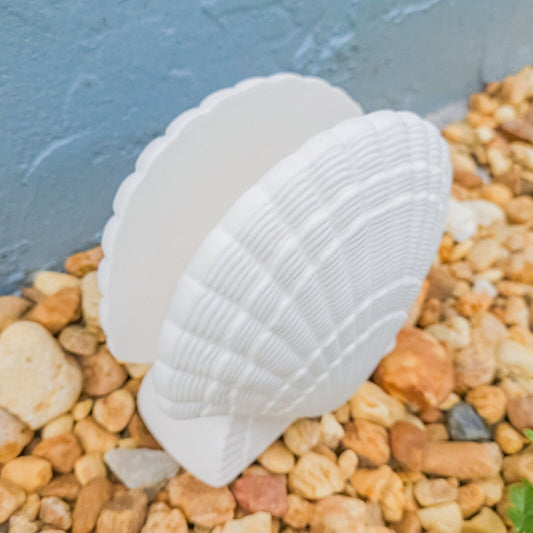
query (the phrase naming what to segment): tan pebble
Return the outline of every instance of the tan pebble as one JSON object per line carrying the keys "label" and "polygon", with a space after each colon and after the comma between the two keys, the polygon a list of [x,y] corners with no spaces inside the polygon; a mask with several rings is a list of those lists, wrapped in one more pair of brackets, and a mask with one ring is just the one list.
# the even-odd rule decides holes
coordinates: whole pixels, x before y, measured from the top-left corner
{"label": "tan pebble", "polygon": [[530,170],[533,169],[533,147],[529,144],[521,142],[512,142],[510,145],[511,151],[511,155],[514,161],[518,163],[522,166]]}
{"label": "tan pebble", "polygon": [[283,517],[283,521],[290,526],[297,528],[305,528],[310,523],[314,507],[312,503],[295,494],[288,494],[288,505],[287,510]]}
{"label": "tan pebble", "polygon": [[71,433],[64,433],[57,436],[48,438],[40,442],[33,451],[34,455],[42,457],[49,461],[56,472],[63,473],[67,473],[71,472],[76,462],[82,455],[82,450],[77,438]]}
{"label": "tan pebble", "polygon": [[325,457],[331,461],[336,464],[337,462],[337,457],[334,451],[329,448],[324,444],[323,443],[319,443],[314,447],[313,447],[311,451]]}
{"label": "tan pebble", "polygon": [[457,494],[457,499],[463,518],[468,518],[475,514],[481,508],[485,501],[485,492],[482,486],[477,483],[470,483],[459,487]]}
{"label": "tan pebble", "polygon": [[475,129],[474,133],[475,137],[475,141],[480,144],[485,145],[491,142],[495,138],[495,133],[493,129],[485,125],[486,126],[480,126]]}
{"label": "tan pebble", "polygon": [[510,105],[506,104],[502,105],[495,110],[493,114],[493,117],[497,124],[503,124],[501,123],[512,121],[517,118],[515,109]]}
{"label": "tan pebble", "polygon": [[161,447],[148,430],[138,414],[139,413],[134,413],[128,425],[128,429],[130,436],[134,440],[137,445],[137,447],[155,449],[161,449]]}
{"label": "tan pebble", "polygon": [[152,364],[129,363],[124,363],[130,377],[134,379],[142,379],[146,374],[150,368]]}
{"label": "tan pebble", "polygon": [[320,499],[333,494],[342,490],[344,486],[344,482],[341,471],[336,464],[322,456],[313,452],[308,452],[302,455],[289,475],[289,488],[298,495],[311,500]]}
{"label": "tan pebble", "polygon": [[63,329],[66,325],[79,319],[80,315],[80,290],[76,287],[60,289],[57,293],[48,296],[34,307],[25,315],[25,319],[40,323],[50,331],[54,335]]}
{"label": "tan pebble", "polygon": [[478,479],[495,475],[499,472],[502,462],[502,456],[499,446],[495,443],[457,442],[428,441],[423,452],[422,463],[422,470],[427,473],[439,476],[456,477],[462,480]]}
{"label": "tan pebble", "polygon": [[508,399],[507,408],[507,415],[512,425],[517,429],[521,431],[525,429],[533,429],[533,395],[524,396],[524,397]]}
{"label": "tan pebble", "polygon": [[98,345],[98,339],[96,335],[82,326],[78,325],[71,325],[63,329],[59,335],[58,340],[64,349],[74,354],[82,356],[88,356],[92,355],[97,351]]}
{"label": "tan pebble", "polygon": [[293,454],[288,449],[282,441],[276,441],[268,447],[258,458],[259,463],[272,473],[282,474],[286,474],[294,467],[295,461]]}
{"label": "tan pebble", "polygon": [[462,260],[467,254],[470,250],[474,244],[472,240],[467,240],[460,243],[455,244],[448,258],[449,262],[455,263]]}
{"label": "tan pebble", "polygon": [[499,366],[505,371],[528,377],[533,377],[533,349],[524,346],[512,340],[504,340],[499,345],[497,352],[497,358]]}
{"label": "tan pebble", "polygon": [[139,390],[140,389],[141,381],[143,380],[137,379],[130,379],[124,384],[123,388],[129,392],[136,398]]}
{"label": "tan pebble", "polygon": [[487,385],[481,385],[470,390],[466,397],[466,401],[472,405],[480,416],[489,424],[494,424],[502,420],[505,415],[507,400],[505,393],[499,387]]}
{"label": "tan pebble", "polygon": [[20,454],[24,447],[29,443],[33,436],[33,432],[23,423],[16,417],[7,411],[0,408],[0,463],[5,463],[10,461]]}
{"label": "tan pebble", "polygon": [[457,393],[452,392],[444,401],[439,404],[438,408],[443,411],[446,411],[450,409],[459,402],[461,401],[461,397],[456,394]]}
{"label": "tan pebble", "polygon": [[83,318],[87,327],[94,330],[100,330],[99,311],[99,306],[101,298],[101,294],[98,287],[97,272],[90,272],[83,277],[81,282],[82,304]]}
{"label": "tan pebble", "polygon": [[80,358],[79,361],[82,371],[83,377],[83,392],[89,395],[96,396],[101,396],[106,395],[122,386],[127,377],[127,373],[125,368],[119,364],[106,348],[102,347],[95,355]]}
{"label": "tan pebble", "polygon": [[396,522],[402,519],[405,502],[405,498],[403,482],[400,477],[396,472],[392,472],[381,494],[380,503],[384,517],[387,522]]}
{"label": "tan pebble", "polygon": [[345,480],[349,478],[355,473],[359,463],[358,455],[351,449],[347,449],[340,454],[338,458],[337,463],[342,474]]}
{"label": "tan pebble", "polygon": [[35,520],[37,517],[39,512],[41,500],[39,494],[35,493],[27,494],[26,500],[22,506],[17,510],[16,515],[23,515],[30,520]]}
{"label": "tan pebble", "polygon": [[374,380],[387,392],[404,402],[420,408],[435,407],[446,398],[453,389],[453,372],[452,361],[442,346],[431,336],[416,328],[403,328],[398,335],[395,349],[382,359],[374,374]]}
{"label": "tan pebble", "polygon": [[118,446],[118,436],[108,431],[95,422],[91,416],[77,422],[74,429],[74,433],[79,439],[83,448],[86,453],[97,452],[104,454],[108,451]]}
{"label": "tan pebble", "polygon": [[118,443],[118,447],[120,448],[131,449],[136,449],[137,445],[134,439],[130,437],[126,437],[128,438],[121,438]]}
{"label": "tan pebble", "polygon": [[15,458],[10,462],[5,465],[1,472],[1,478],[15,483],[29,493],[34,492],[45,486],[49,482],[52,477],[52,468],[50,463],[46,460],[40,457],[30,455]]}
{"label": "tan pebble", "polygon": [[276,517],[281,517],[287,512],[287,496],[286,481],[285,476],[277,475],[271,475],[267,473],[264,475],[247,475],[236,480],[232,485],[231,489],[235,499],[240,506],[244,509],[251,512],[265,511]]}
{"label": "tan pebble", "polygon": [[41,437],[44,439],[55,437],[64,433],[72,432],[74,421],[74,419],[71,414],[64,414],[47,423],[41,430]]}
{"label": "tan pebble", "polygon": [[118,389],[106,396],[95,401],[93,409],[93,415],[96,421],[107,430],[114,433],[122,431],[128,424],[135,409],[135,401],[131,393],[123,389]]}
{"label": "tan pebble", "polygon": [[45,299],[47,295],[45,295],[35,288],[31,286],[21,287],[21,297],[30,302],[30,306],[32,304],[38,303]]}
{"label": "tan pebble", "polygon": [[416,471],[421,469],[423,456],[427,441],[427,435],[425,431],[410,423],[401,421],[395,424],[391,429],[390,434],[391,450],[394,458],[408,469]]}
{"label": "tan pebble", "polygon": [[378,501],[380,500],[385,487],[393,472],[391,468],[387,465],[382,465],[376,469],[365,469],[361,468],[356,470],[355,474],[351,477],[351,482],[358,494],[372,501]]}
{"label": "tan pebble", "polygon": [[454,353],[455,387],[455,391],[465,391],[478,386],[492,383],[496,373],[496,359],[493,348],[485,343],[474,341],[468,346]]}
{"label": "tan pebble", "polygon": [[436,407],[427,407],[422,410],[419,414],[420,419],[426,424],[440,422],[443,418],[443,413]]}
{"label": "tan pebble", "polygon": [[366,501],[365,518],[365,522],[367,526],[383,526],[384,524],[383,516],[380,505],[376,502]]}
{"label": "tan pebble", "polygon": [[334,531],[338,533],[364,533],[367,531],[365,526],[366,510],[365,503],[361,500],[340,495],[332,495],[318,501],[315,506],[311,521],[311,527],[313,531]]}
{"label": "tan pebble", "polygon": [[416,512],[409,511],[404,513],[402,520],[394,525],[396,533],[422,533],[421,525]]}
{"label": "tan pebble", "polygon": [[474,132],[472,128],[465,122],[457,122],[457,121],[449,124],[442,130],[442,134],[445,139],[450,142],[453,143],[465,144],[469,145],[474,143]]}
{"label": "tan pebble", "polygon": [[503,479],[498,475],[496,476],[490,477],[478,480],[477,483],[484,490],[485,496],[485,505],[490,507],[498,503],[502,499],[504,484]]}
{"label": "tan pebble", "polygon": [[52,295],[65,288],[78,288],[80,284],[80,280],[73,275],[52,271],[40,271],[36,273],[33,283],[33,286],[42,293],[47,296]]}
{"label": "tan pebble", "polygon": [[322,416],[320,422],[320,441],[333,450],[337,448],[344,435],[344,430],[342,425],[338,422],[333,414],[328,413]]}
{"label": "tan pebble", "polygon": [[103,257],[103,252],[101,246],[96,246],[96,247],[77,253],[69,257],[65,262],[65,270],[71,274],[78,277],[83,277],[88,273],[96,270]]}
{"label": "tan pebble", "polygon": [[40,523],[32,520],[23,515],[19,515],[15,514],[9,520],[9,533],[35,533],[40,531]]}
{"label": "tan pebble", "polygon": [[526,440],[522,434],[506,422],[502,422],[496,427],[495,440],[506,454],[513,454],[518,452],[526,445]]}
{"label": "tan pebble", "polygon": [[334,415],[336,419],[339,423],[343,424],[349,421],[350,417],[350,407],[349,403],[346,403],[334,411]]}
{"label": "tan pebble", "polygon": [[515,455],[504,457],[502,465],[502,472],[504,480],[508,483],[518,482],[525,478],[531,483],[533,483],[533,453],[527,451]]}
{"label": "tan pebble", "polygon": [[180,508],[184,513],[189,521],[207,527],[212,527],[218,524],[221,524],[233,518],[236,505],[234,498],[231,492],[227,487],[215,488],[209,486],[198,480],[188,473],[184,473],[173,478],[169,481],[167,488],[171,505]]}
{"label": "tan pebble", "polygon": [[104,477],[100,477],[91,480],[84,485],[81,489],[75,504],[72,516],[72,533],[90,533],[95,526],[100,512],[105,504],[111,499],[113,492],[111,482]]}
{"label": "tan pebble", "polygon": [[488,507],[484,507],[479,514],[470,520],[463,523],[461,533],[506,533],[507,531],[504,523],[497,513]]}
{"label": "tan pebble", "polygon": [[486,270],[492,266],[500,256],[500,244],[494,239],[488,238],[486,239],[482,239],[475,243],[469,252],[467,258],[469,264],[474,271],[478,272]]}
{"label": "tan pebble", "polygon": [[491,173],[495,176],[500,176],[504,175],[510,171],[512,167],[512,162],[511,158],[498,149],[496,148],[489,147],[486,152],[487,159],[490,167]]}
{"label": "tan pebble", "polygon": [[97,452],[93,452],[84,455],[77,460],[74,469],[75,475],[79,482],[83,485],[96,478],[101,477],[105,477],[107,472],[103,458],[101,453]]}
{"label": "tan pebble", "polygon": [[122,492],[116,495],[104,505],[97,521],[97,533],[103,533],[138,533],[145,520],[147,509],[148,500],[146,495],[142,489],[136,489]]}
{"label": "tan pebble", "polygon": [[273,522],[270,514],[263,512],[256,512],[258,513],[251,514],[240,519],[230,520],[221,528],[220,533],[272,533]]}
{"label": "tan pebble", "polygon": [[434,506],[423,508],[418,511],[418,517],[423,527],[433,533],[460,533],[461,531],[462,517],[460,508],[456,502],[450,502]]}
{"label": "tan pebble", "polygon": [[517,342],[529,348],[533,348],[533,335],[530,330],[523,327],[514,325],[509,330],[509,339]]}
{"label": "tan pebble", "polygon": [[[454,264],[450,267],[452,272],[459,280],[463,280],[467,281],[471,279],[473,275],[472,271],[469,265],[465,261],[461,261]],[[453,294],[457,294],[455,290]]]}
{"label": "tan pebble", "polygon": [[414,495],[417,501],[421,506],[426,507],[442,503],[453,501],[457,499],[458,492],[457,487],[457,480],[442,478],[436,478],[432,479],[422,479],[414,484]]}
{"label": "tan pebble", "polygon": [[42,498],[39,514],[39,518],[45,522],[63,530],[66,530],[70,528],[72,524],[72,519],[70,507],[67,503],[59,498],[54,496],[50,497],[46,497]]}
{"label": "tan pebble", "polygon": [[469,104],[470,108],[483,114],[491,114],[497,109],[498,105],[497,101],[485,93],[476,93],[471,95],[469,99]]}
{"label": "tan pebble", "polygon": [[485,292],[473,293],[475,292],[469,292],[460,296],[456,301],[454,307],[460,314],[466,317],[471,317],[478,313],[482,313],[488,310],[488,309],[492,303],[492,297]]}
{"label": "tan pebble", "polygon": [[183,513],[178,509],[167,510],[169,511],[149,511],[146,522],[141,530],[141,533],[188,533],[187,521]]}
{"label": "tan pebble", "polygon": [[73,417],[75,421],[81,420],[87,417],[91,411],[93,404],[93,398],[87,398],[76,403],[73,407],[71,411]]}
{"label": "tan pebble", "polygon": [[348,422],[345,426],[345,434],[342,440],[343,446],[352,450],[356,453],[359,459],[364,466],[376,466],[388,462],[390,455],[389,440],[387,430],[381,426],[363,419],[356,419],[354,422]]}
{"label": "tan pebble", "polygon": [[523,298],[514,296],[512,296],[507,299],[505,310],[503,315],[503,319],[506,325],[511,326],[518,326],[525,329],[529,327],[529,309],[527,304]]}
{"label": "tan pebble", "polygon": [[0,479],[0,523],[6,521],[18,509],[23,505],[26,499],[26,494],[19,486],[6,479]]}
{"label": "tan pebble", "polygon": [[41,489],[40,493],[42,497],[51,496],[56,496],[65,500],[72,501],[76,499],[80,490],[80,484],[74,474],[65,474],[54,478],[51,482]]}
{"label": "tan pebble", "polygon": [[296,421],[284,432],[283,438],[286,445],[289,450],[296,455],[302,455],[318,444],[320,436],[320,423],[312,420],[303,418]]}
{"label": "tan pebble", "polygon": [[[424,304],[418,323],[419,326],[424,328],[430,325],[437,323],[443,313],[443,308],[442,304],[439,300],[435,298],[431,298]],[[456,282],[454,278],[454,288],[456,284]]]}
{"label": "tan pebble", "polygon": [[504,207],[508,220],[514,224],[523,224],[529,221],[533,216],[533,199],[528,196],[518,196],[506,203]]}
{"label": "tan pebble", "polygon": [[[77,364],[71,357],[66,357],[58,343],[46,329],[40,325],[29,321],[20,321],[13,324],[3,331],[0,337],[0,405],[23,421],[32,429],[38,429],[51,420],[68,411],[79,397],[81,386],[81,373]],[[21,383],[24,383],[24,394],[21,394]]]}
{"label": "tan pebble", "polygon": [[0,332],[5,329],[24,314],[31,306],[31,303],[26,299],[15,296],[8,295],[6,296],[0,296]]}
{"label": "tan pebble", "polygon": [[426,426],[426,432],[428,440],[432,440],[443,441],[449,440],[449,437],[447,429],[445,425],[441,423],[431,423]]}
{"label": "tan pebble", "polygon": [[350,400],[350,408],[353,418],[363,418],[382,426],[389,428],[396,422],[403,419],[406,415],[406,408],[400,401],[387,394],[381,387],[367,380],[358,390]]}

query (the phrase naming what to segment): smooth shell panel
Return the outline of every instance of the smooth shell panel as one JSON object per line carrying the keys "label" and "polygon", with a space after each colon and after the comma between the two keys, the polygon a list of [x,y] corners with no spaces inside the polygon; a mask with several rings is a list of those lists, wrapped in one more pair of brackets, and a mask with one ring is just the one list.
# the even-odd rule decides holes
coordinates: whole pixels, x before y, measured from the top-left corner
{"label": "smooth shell panel", "polygon": [[346,121],[318,135],[272,169],[240,198],[200,247],[178,283],[163,327],[152,378],[166,414],[180,418],[220,415],[298,417],[318,414],[341,404],[367,376],[392,343],[423,281],[442,232],[450,183],[450,168],[447,148],[436,128],[410,113],[383,111]]}
{"label": "smooth shell panel", "polygon": [[138,158],[135,170],[121,185],[113,203],[114,215],[106,226],[102,240],[105,257],[99,269],[99,283],[103,297],[100,309],[101,324],[106,332],[110,349],[118,359],[133,362],[152,362],[155,357],[158,336],[176,283],[198,246],[236,199],[276,163],[294,151],[313,135],[347,118],[361,114],[361,108],[344,91],[316,78],[306,78],[293,74],[280,74],[267,78],[253,78],[213,94],[204,100],[201,105],[182,114],[169,125],[164,136],[151,142]]}

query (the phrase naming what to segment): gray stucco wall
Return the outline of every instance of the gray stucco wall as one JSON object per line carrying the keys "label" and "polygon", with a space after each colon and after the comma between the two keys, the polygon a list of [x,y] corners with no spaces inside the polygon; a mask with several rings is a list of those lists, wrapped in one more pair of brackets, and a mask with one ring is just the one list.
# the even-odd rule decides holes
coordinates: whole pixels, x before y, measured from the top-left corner
{"label": "gray stucco wall", "polygon": [[533,40],[531,29],[533,1],[529,0],[157,0],[18,0],[0,0],[0,294],[14,290],[25,274],[33,269],[60,265],[65,256],[96,242],[111,209],[111,200],[120,181],[131,172],[137,155],[178,113],[198,103],[207,94],[249,76],[291,71],[321,76],[341,86],[362,103],[366,111],[382,107],[405,108],[424,113],[466,96],[485,82],[532,62]]}

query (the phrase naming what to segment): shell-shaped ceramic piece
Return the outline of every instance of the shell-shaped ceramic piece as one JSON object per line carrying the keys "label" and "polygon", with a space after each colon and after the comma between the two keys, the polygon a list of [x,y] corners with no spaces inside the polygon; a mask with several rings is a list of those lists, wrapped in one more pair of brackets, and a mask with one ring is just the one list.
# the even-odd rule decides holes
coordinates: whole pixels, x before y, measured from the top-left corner
{"label": "shell-shaped ceramic piece", "polygon": [[[191,249],[196,250],[181,271],[179,261],[173,261],[175,288],[167,311],[162,313],[157,358],[139,391],[138,404],[144,420],[156,438],[187,470],[211,485],[223,485],[231,480],[298,417],[318,415],[341,406],[370,374],[381,357],[393,346],[395,336],[418,292],[440,240],[447,209],[451,172],[447,148],[436,128],[412,113],[383,111],[360,117],[345,95],[328,86],[301,117],[323,106],[328,116],[328,98],[336,115],[328,126],[321,116],[303,133],[278,142],[291,150],[275,159],[284,150],[274,149],[264,175],[238,193],[231,206],[224,206],[219,220]],[[106,258],[100,272],[103,323],[112,349],[119,358],[139,360],[139,344],[128,358],[124,337],[128,331],[142,344],[142,317],[137,317],[137,331],[127,330],[128,319],[111,313],[124,308],[120,291],[113,293],[113,272],[127,267],[128,249],[145,246],[146,235],[135,244],[135,230],[142,226],[141,215],[173,220],[168,207],[176,190],[169,191],[161,205],[150,188],[157,187],[159,152],[152,161],[154,178],[143,194],[127,185],[115,203],[116,217],[107,227],[104,242]],[[297,104],[312,85],[293,77],[277,96],[279,102],[287,98],[286,110]],[[142,279],[143,269],[134,261],[141,289],[158,284],[157,261],[164,261],[164,252],[150,266],[151,280]],[[178,246],[152,231],[152,249]],[[275,82],[271,78],[258,82],[267,95]],[[229,109],[238,116],[240,103]],[[148,312],[156,304],[145,300]],[[162,150],[177,152],[166,143]],[[133,312],[128,318],[135,327]],[[276,125],[284,123],[281,114]]]}
{"label": "shell-shaped ceramic piece", "polygon": [[143,150],[136,163],[134,172],[121,184],[113,203],[114,215],[105,226],[102,241],[105,257],[99,267],[99,284],[103,297],[100,307],[100,322],[107,335],[110,349],[117,358],[128,362],[147,363],[155,360],[157,341],[177,281],[201,242],[227,211],[234,201],[279,161],[293,152],[312,136],[350,117],[362,114],[360,106],[343,91],[320,79],[283,73],[266,78],[252,78],[212,94],[197,107],[184,112],[167,127],[165,135],[154,140]]}

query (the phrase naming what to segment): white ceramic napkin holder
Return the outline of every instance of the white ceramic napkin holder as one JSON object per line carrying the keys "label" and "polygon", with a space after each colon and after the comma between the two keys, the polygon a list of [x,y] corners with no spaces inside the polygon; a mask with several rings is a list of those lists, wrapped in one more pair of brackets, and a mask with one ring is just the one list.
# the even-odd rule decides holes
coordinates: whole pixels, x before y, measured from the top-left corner
{"label": "white ceramic napkin holder", "polygon": [[120,361],[154,363],[139,389],[138,407],[147,426],[162,446],[196,477],[216,487],[230,482],[298,417],[317,416],[338,407],[352,395],[394,343],[395,336],[417,294],[439,244],[447,209],[451,172],[447,146],[433,125],[408,112],[381,111],[362,116],[361,107],[344,92],[320,79],[282,73],[268,78],[253,78],[209,96],[199,107],[185,112],[169,125],[164,136],[151,142],[138,158],[134,173],[123,182],[114,200],[114,215],[104,229],[103,244],[105,257],[98,272],[103,299],[99,310],[110,350]]}

